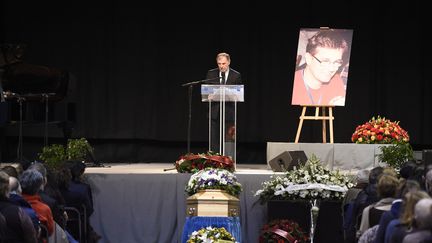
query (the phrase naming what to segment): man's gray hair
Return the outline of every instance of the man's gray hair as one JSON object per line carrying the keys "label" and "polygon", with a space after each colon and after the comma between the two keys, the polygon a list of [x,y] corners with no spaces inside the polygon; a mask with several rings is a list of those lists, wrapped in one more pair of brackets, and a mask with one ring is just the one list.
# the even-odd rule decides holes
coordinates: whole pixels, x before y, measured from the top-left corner
{"label": "man's gray hair", "polygon": [[419,200],[415,206],[414,213],[415,219],[418,229],[432,229],[432,199],[430,198],[425,198],[420,200]]}
{"label": "man's gray hair", "polygon": [[24,194],[33,195],[37,194],[38,192],[42,187],[44,182],[44,178],[42,174],[38,171],[33,169],[26,169],[22,174],[19,179],[20,183],[21,183],[22,191]]}

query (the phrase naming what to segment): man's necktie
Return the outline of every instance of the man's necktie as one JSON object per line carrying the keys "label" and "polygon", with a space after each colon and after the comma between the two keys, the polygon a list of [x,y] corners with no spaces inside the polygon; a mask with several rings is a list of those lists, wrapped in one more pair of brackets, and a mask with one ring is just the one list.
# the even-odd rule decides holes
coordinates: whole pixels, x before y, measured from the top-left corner
{"label": "man's necktie", "polygon": [[225,84],[226,83],[225,74],[225,72],[221,72],[222,80],[221,79],[222,82],[220,83]]}

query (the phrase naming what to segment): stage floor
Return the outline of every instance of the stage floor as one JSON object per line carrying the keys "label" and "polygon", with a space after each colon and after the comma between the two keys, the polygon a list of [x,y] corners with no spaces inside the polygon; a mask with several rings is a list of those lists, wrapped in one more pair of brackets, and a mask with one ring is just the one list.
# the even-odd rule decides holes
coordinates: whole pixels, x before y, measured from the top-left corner
{"label": "stage floor", "polygon": [[[94,173],[99,174],[101,173],[106,174],[164,174],[169,174],[178,173],[175,168],[173,164],[167,163],[134,163],[130,164],[120,163],[105,163],[103,167],[93,167],[90,165],[87,166],[85,173],[90,174]],[[275,174],[266,164],[237,164],[235,174]]]}

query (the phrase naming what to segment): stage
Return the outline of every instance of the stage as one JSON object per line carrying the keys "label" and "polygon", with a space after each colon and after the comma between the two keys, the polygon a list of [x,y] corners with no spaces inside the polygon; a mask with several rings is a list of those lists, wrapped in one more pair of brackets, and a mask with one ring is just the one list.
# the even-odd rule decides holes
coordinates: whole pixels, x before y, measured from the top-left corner
{"label": "stage", "polygon": [[[178,173],[175,169],[173,163],[135,163],[131,164],[123,163],[103,163],[104,167],[87,167],[84,176],[93,189],[94,212],[91,216],[90,221],[95,230],[102,236],[101,242],[126,242],[130,243],[153,242],[181,242],[183,228],[186,218],[186,195],[184,189],[191,175],[187,173]],[[359,169],[370,168],[377,165],[376,156],[379,152],[379,145],[359,144],[317,144],[268,142],[267,147],[267,164],[264,160],[261,164],[247,164],[237,163],[235,173],[243,188],[240,198],[240,218],[242,237],[242,242],[252,243],[257,242],[261,227],[268,222],[267,205],[260,205],[254,195],[257,190],[261,189],[262,182],[269,180],[271,176],[277,174],[282,176],[283,172],[273,172],[268,164],[269,161],[285,151],[303,150],[308,157],[314,154],[321,159],[322,163],[331,169],[354,175]]]}
{"label": "stage", "polygon": [[[85,177],[91,185],[93,192],[94,206],[95,210],[90,220],[93,227],[102,237],[101,242],[126,242],[130,243],[153,242],[180,242],[186,217],[186,196],[184,189],[191,174],[177,173],[172,164],[166,163],[142,163],[137,164],[105,164],[110,167],[87,167]],[[256,202],[255,191],[261,188],[261,183],[267,180],[275,173],[267,168],[267,164],[255,165],[239,164],[235,173],[243,188],[240,198],[240,219],[242,231],[242,242],[257,243],[260,229],[267,221],[267,207]]]}
{"label": "stage", "polygon": [[[135,164],[104,164],[110,167],[88,167],[85,174],[93,189],[93,194],[95,211],[91,218],[91,222],[96,231],[103,236],[103,242],[180,242],[186,217],[186,196],[184,189],[191,174],[177,173],[173,163],[139,163]],[[360,144],[278,143],[268,142],[267,146],[267,163],[257,164],[237,164],[235,173],[243,187],[240,199],[240,219],[242,231],[242,241],[250,243],[257,242],[260,229],[267,221],[267,206],[258,204],[254,193],[261,188],[261,183],[270,179],[271,175],[283,173],[274,173],[268,165],[268,161],[285,151],[298,150],[303,150],[309,158],[313,153],[320,158],[323,164],[332,169],[338,169],[345,173],[354,174],[360,169],[373,167],[377,165],[376,156],[379,152],[379,145]]]}

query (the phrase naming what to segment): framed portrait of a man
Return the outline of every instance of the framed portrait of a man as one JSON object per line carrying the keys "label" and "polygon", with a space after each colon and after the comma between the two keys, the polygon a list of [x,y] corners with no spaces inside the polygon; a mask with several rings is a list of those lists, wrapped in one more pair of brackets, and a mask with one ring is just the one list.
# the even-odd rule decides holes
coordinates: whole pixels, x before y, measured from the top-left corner
{"label": "framed portrait of a man", "polygon": [[322,28],[316,29],[304,28],[300,30],[297,55],[292,97],[292,105],[329,106],[344,106],[345,104],[348,76],[349,63],[352,39],[353,31],[348,29],[336,29]]}

